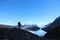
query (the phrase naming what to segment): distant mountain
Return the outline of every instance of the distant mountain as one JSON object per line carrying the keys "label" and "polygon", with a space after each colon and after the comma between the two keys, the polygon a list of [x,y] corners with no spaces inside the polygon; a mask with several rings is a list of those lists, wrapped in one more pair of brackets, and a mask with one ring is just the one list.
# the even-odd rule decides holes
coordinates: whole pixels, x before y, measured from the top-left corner
{"label": "distant mountain", "polygon": [[52,23],[48,25],[44,28],[42,28],[43,30],[47,32],[55,28],[60,25],[60,15],[59,17],[55,19]]}
{"label": "distant mountain", "polygon": [[[31,25],[21,25],[20,28],[23,29],[29,27],[31,27]],[[14,26],[18,28],[18,25]]]}
{"label": "distant mountain", "polygon": [[45,26],[41,29],[43,29],[51,25],[53,23],[51,22],[46,25],[43,25]]}
{"label": "distant mountain", "polygon": [[14,26],[8,25],[0,24],[0,28],[14,28]]}
{"label": "distant mountain", "polygon": [[[19,28],[26,30],[32,31],[36,31],[40,29],[37,25],[21,25],[21,27]],[[17,25],[16,27],[18,27]]]}
{"label": "distant mountain", "polygon": [[32,26],[24,29],[31,31],[36,31],[40,29],[38,26]]}

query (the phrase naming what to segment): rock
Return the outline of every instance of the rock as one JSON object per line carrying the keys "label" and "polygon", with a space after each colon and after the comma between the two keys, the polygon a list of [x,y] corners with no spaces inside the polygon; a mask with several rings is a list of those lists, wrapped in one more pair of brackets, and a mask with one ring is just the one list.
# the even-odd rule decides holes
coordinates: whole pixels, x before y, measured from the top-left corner
{"label": "rock", "polygon": [[15,29],[7,28],[0,28],[0,40],[6,38],[10,40],[40,40],[42,39],[38,36],[27,31],[21,29],[13,28]]}

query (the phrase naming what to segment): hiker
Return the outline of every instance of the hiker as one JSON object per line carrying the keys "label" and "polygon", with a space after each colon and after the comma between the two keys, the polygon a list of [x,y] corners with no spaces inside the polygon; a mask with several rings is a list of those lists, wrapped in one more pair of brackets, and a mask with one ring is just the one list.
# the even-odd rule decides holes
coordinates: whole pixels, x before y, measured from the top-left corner
{"label": "hiker", "polygon": [[20,29],[21,24],[22,23],[18,22],[18,28]]}

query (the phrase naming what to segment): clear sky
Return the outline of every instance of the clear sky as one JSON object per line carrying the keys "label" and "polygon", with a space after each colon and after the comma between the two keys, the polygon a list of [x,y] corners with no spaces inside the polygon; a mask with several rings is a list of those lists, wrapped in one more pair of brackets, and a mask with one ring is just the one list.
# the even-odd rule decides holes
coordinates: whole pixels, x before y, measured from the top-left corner
{"label": "clear sky", "polygon": [[0,0],[0,24],[10,24],[14,25],[17,24],[18,21],[22,22],[22,24],[32,24],[30,23],[34,24],[38,24],[39,25],[44,24],[48,24],[48,23],[53,21],[53,19],[54,21],[56,17],[60,16],[60,0]]}

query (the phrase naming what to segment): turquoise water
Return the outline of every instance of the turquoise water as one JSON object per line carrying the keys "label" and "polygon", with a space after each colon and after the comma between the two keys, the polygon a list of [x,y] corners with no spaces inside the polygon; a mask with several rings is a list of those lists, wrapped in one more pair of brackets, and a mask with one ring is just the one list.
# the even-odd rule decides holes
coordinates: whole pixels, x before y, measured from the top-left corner
{"label": "turquoise water", "polygon": [[29,31],[32,33],[37,35],[41,37],[42,37],[48,32],[46,32],[41,29],[37,30],[39,31]]}

